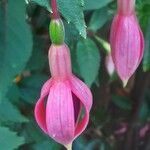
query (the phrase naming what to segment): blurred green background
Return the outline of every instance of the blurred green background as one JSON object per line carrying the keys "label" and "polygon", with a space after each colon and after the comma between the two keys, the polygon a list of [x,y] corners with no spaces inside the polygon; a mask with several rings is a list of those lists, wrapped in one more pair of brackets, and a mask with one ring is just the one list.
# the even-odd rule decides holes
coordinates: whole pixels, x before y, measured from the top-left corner
{"label": "blurred green background", "polygon": [[[116,74],[110,77],[107,72],[105,64],[106,50],[104,46],[105,42],[109,42],[110,27],[113,17],[116,12],[116,0],[58,0],[59,9],[65,25],[66,35],[65,41],[69,45],[71,52],[73,70],[74,74],[84,81],[91,89],[94,97],[94,101],[89,124],[86,130],[73,144],[73,150],[150,150],[150,131],[149,127],[150,117],[150,0],[136,0],[136,13],[143,32],[145,37],[145,49],[143,61],[137,71],[130,80],[126,88],[122,88],[122,84]],[[33,113],[35,104],[40,94],[40,90],[43,84],[50,76],[47,54],[50,43],[48,28],[50,20],[50,13],[51,9],[49,4],[50,0],[0,0],[0,150],[64,150],[62,146],[56,143],[44,134],[36,124]]]}

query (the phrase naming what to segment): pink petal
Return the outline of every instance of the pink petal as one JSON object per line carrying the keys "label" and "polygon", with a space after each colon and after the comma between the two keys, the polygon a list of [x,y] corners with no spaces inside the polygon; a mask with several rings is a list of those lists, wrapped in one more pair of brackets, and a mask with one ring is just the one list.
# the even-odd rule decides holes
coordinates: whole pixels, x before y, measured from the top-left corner
{"label": "pink petal", "polygon": [[111,77],[113,75],[115,71],[114,62],[113,62],[111,54],[108,54],[105,59],[105,65],[108,73]]}
{"label": "pink petal", "polygon": [[141,44],[140,53],[139,61],[137,62],[139,62],[138,65],[138,67],[141,62],[144,54],[144,37],[140,27],[139,25],[139,30],[141,39],[140,44]]}
{"label": "pink petal", "polygon": [[81,134],[85,129],[89,121],[89,114],[92,104],[92,96],[91,92],[87,86],[80,80],[74,76],[73,75],[70,79],[70,84],[72,91],[79,99],[82,103],[85,110],[85,112],[84,116],[81,121],[77,124],[75,132],[75,137],[73,138],[75,138]]}
{"label": "pink petal", "polygon": [[50,90],[50,88],[52,84],[52,80],[51,79],[47,81],[46,82],[43,86],[41,91],[41,95],[35,106],[34,115],[35,113],[35,118],[38,124],[43,131],[47,134],[46,119],[44,118],[46,118],[45,103],[45,98],[48,94]]}
{"label": "pink petal", "polygon": [[49,94],[47,103],[46,112],[46,120],[48,132],[49,136],[59,143],[66,145],[72,142],[73,140],[75,127],[74,116],[74,110],[72,96],[70,88],[68,83],[67,81],[65,82],[56,82],[52,87]]}
{"label": "pink petal", "polygon": [[128,80],[135,71],[137,68],[140,62],[143,55],[143,37],[135,16],[135,15],[128,16],[116,15],[113,22],[112,26],[111,38],[112,55],[115,66],[116,69],[119,76],[122,80]]}

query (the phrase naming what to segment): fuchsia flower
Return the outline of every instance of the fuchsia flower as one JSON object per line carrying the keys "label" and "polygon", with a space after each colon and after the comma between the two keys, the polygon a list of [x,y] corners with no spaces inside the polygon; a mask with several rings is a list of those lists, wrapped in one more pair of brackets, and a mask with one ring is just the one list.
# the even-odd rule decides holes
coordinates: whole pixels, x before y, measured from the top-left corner
{"label": "fuchsia flower", "polygon": [[[85,84],[72,74],[70,56],[69,49],[66,44],[56,45],[52,44],[49,50],[49,63],[52,77],[46,82],[42,88],[40,97],[35,107],[35,117],[38,124],[43,131],[57,142],[62,144],[66,147],[72,143],[74,139],[82,133],[85,129],[88,123],[89,119],[89,113],[91,108],[92,102],[92,97],[91,93],[89,89]],[[84,114],[81,118],[81,112],[82,108],[84,110]]]}
{"label": "fuchsia flower", "polygon": [[139,65],[143,56],[144,44],[143,34],[142,33],[136,17],[134,8],[135,6],[135,0],[118,0],[118,10],[117,14],[114,18],[111,29],[110,41],[111,43],[113,61],[114,61],[116,71],[123,82],[125,87],[125,84],[126,86],[128,80],[133,74]]}

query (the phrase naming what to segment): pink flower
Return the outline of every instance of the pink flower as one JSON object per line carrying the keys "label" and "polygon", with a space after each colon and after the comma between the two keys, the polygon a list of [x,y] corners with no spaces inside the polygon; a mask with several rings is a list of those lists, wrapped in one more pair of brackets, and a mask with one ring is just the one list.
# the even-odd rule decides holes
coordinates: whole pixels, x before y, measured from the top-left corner
{"label": "pink flower", "polygon": [[[72,74],[70,57],[69,48],[64,44],[60,45],[56,45],[52,44],[49,50],[49,63],[52,77],[46,82],[42,88],[40,97],[35,107],[35,117],[38,124],[43,131],[57,142],[62,144],[66,147],[72,143],[74,139],[82,133],[85,129],[88,123],[89,119],[89,114],[92,104],[92,97],[91,93],[89,89],[85,84]],[[81,118],[81,110],[84,110],[84,114]]]}
{"label": "pink flower", "polygon": [[111,77],[113,75],[115,71],[114,62],[113,62],[111,54],[108,54],[105,58],[105,65],[108,73]]}
{"label": "pink flower", "polygon": [[142,128],[140,129],[139,134],[140,138],[144,138],[147,133],[149,130],[149,124],[147,124]]}
{"label": "pink flower", "polygon": [[133,74],[139,65],[143,56],[144,46],[144,42],[143,35],[142,33],[136,17],[134,9],[135,5],[135,0],[118,0],[118,12],[116,16],[114,17],[111,29],[110,42],[111,42],[112,54],[113,59],[115,66],[115,68],[119,76],[125,85],[126,85],[128,80]]}

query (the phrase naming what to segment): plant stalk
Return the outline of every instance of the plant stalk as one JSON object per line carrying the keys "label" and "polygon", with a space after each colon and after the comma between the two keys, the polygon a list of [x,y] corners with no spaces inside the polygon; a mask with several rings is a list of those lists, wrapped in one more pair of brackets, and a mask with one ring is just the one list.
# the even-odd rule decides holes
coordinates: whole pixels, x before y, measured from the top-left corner
{"label": "plant stalk", "polygon": [[60,17],[58,10],[57,4],[57,0],[51,0],[51,4],[52,12],[52,19],[59,19]]}

